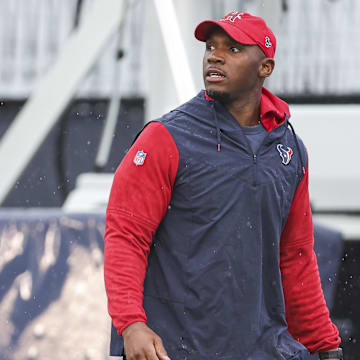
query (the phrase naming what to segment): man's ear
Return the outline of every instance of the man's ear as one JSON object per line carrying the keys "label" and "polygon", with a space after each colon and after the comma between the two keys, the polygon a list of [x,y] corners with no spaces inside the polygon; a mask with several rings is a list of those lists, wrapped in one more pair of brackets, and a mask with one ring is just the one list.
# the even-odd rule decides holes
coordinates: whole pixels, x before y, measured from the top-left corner
{"label": "man's ear", "polygon": [[265,78],[270,76],[273,71],[275,66],[275,62],[274,59],[270,58],[265,58],[261,60],[259,71],[259,75],[261,78]]}

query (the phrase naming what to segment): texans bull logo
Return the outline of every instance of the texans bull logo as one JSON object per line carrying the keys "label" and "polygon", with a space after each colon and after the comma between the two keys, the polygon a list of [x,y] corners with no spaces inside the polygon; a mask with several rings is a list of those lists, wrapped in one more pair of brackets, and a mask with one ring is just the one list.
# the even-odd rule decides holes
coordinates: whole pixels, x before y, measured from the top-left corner
{"label": "texans bull logo", "polygon": [[278,150],[282,160],[282,162],[284,165],[288,165],[290,162],[291,158],[293,154],[293,150],[289,147],[288,146],[286,150],[285,148],[282,144],[278,144],[277,146],[277,150]]}

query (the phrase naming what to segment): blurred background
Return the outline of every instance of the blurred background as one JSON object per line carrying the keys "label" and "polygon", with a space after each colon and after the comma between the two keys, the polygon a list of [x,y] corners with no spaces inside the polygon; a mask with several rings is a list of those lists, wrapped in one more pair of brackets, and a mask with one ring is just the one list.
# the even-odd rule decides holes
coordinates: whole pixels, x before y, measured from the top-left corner
{"label": "blurred background", "polygon": [[325,296],[342,337],[346,360],[357,359],[360,348],[360,311],[358,306],[360,295],[360,173],[358,140],[360,132],[360,84],[357,62],[360,51],[360,1],[353,0],[105,0],[0,0],[0,345],[0,360],[45,359],[108,359],[110,320],[107,314],[102,268],[104,213],[114,172],[136,135],[147,121],[158,117],[188,100],[202,89],[202,60],[204,45],[193,37],[194,27],[203,19],[218,18],[234,9],[246,11],[264,18],[277,36],[276,69],[265,86],[290,104],[293,125],[307,146],[310,159],[310,190],[315,222],[315,244]]}

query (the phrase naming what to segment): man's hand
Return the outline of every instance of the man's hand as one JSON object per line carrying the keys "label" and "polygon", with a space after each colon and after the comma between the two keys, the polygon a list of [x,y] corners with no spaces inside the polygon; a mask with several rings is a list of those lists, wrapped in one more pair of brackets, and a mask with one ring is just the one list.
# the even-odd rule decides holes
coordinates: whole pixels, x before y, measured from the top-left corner
{"label": "man's hand", "polygon": [[124,347],[127,360],[170,360],[164,347],[161,338],[144,323],[142,322],[136,322],[126,327],[122,334],[124,342]]}

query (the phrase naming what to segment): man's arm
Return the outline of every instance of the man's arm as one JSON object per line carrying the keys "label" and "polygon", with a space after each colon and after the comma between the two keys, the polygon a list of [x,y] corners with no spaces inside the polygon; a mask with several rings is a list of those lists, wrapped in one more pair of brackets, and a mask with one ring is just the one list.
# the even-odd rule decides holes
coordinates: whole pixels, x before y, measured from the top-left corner
{"label": "man's arm", "polygon": [[126,155],[116,171],[110,195],[106,216],[104,260],[104,270],[105,284],[108,300],[108,309],[114,325],[120,335],[133,335],[124,337],[125,349],[129,351],[140,352],[135,344],[136,349],[128,350],[127,346],[135,336],[138,340],[142,335],[146,343],[152,341],[154,345],[160,341],[156,340],[156,333],[149,335],[151,331],[145,324],[147,319],[143,306],[143,287],[147,265],[147,259],[154,234],[168,208],[178,167],[179,155],[175,144],[170,134],[160,122],[154,122],[147,126]]}
{"label": "man's arm", "polygon": [[284,230],[282,234],[280,248],[280,263],[286,310],[286,315],[289,331],[295,339],[302,343],[312,353],[330,350],[339,348],[340,340],[337,328],[330,320],[329,313],[324,298],[321,286],[316,257],[313,248],[314,241],[313,236],[313,227],[308,188],[308,168],[303,178],[297,188]]}

